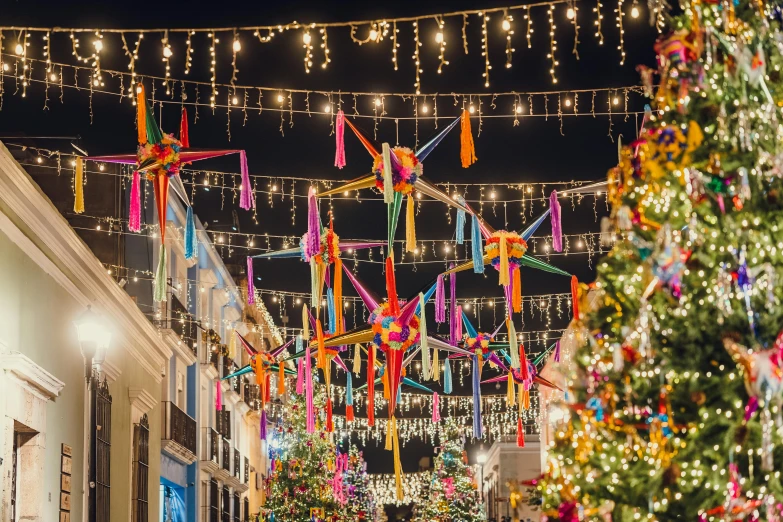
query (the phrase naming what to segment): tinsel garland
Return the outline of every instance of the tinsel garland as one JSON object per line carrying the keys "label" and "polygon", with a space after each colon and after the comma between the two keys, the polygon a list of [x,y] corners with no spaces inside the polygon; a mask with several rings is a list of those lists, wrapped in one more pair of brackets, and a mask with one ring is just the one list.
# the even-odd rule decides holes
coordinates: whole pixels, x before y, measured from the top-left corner
{"label": "tinsel garland", "polygon": [[561,219],[561,208],[558,199],[557,191],[553,190],[550,195],[550,218],[552,226],[552,241],[553,249],[557,252],[562,252],[563,248],[563,237]]}
{"label": "tinsel garland", "polygon": [[[457,311],[458,307],[456,291],[456,273],[452,272],[449,276],[450,284],[450,311],[449,315],[450,335],[450,343],[455,346],[460,341],[461,333],[458,329],[460,316]],[[453,262],[449,267],[454,268]]]}
{"label": "tinsel garland", "polygon": [[394,203],[394,184],[392,176],[392,165],[390,156],[391,152],[389,144],[384,142],[382,145],[382,160],[383,164],[382,166],[383,188],[384,202],[388,205]]}
{"label": "tinsel garland", "polygon": [[310,186],[308,194],[308,225],[306,242],[304,246],[305,260],[310,261],[312,257],[320,254],[320,219],[318,209],[318,205],[315,187]]}
{"label": "tinsel garland", "polygon": [[359,376],[361,370],[361,345],[357,342],[354,347],[353,366],[352,370],[355,375]]}
{"label": "tinsel garland", "polygon": [[[193,210],[191,205],[188,205],[186,213],[186,221],[184,239],[184,255],[185,259],[190,260],[195,259],[198,254],[198,243]],[[249,276],[249,280],[252,280],[252,270]]]}
{"label": "tinsel garland", "polygon": [[[466,214],[464,210],[458,208],[457,212],[456,225],[456,229],[455,233],[456,239],[457,244],[461,245],[464,244],[464,232],[466,221]],[[465,201],[463,197],[459,195],[458,201],[461,205],[465,206]]]}
{"label": "tinsel garland", "polygon": [[419,301],[421,311],[419,325],[419,344],[422,356],[422,380],[429,380],[431,376],[431,365],[430,352],[427,340],[427,335],[426,314],[424,297],[423,293],[419,293]]}
{"label": "tinsel garland", "polygon": [[179,139],[182,148],[190,148],[189,135],[189,130],[187,112],[185,107],[182,107],[180,125]]}
{"label": "tinsel garland", "polygon": [[159,248],[159,257],[154,278],[153,297],[155,302],[161,302],[166,301],[167,271],[167,252],[164,244],[161,244]]}
{"label": "tinsel garland", "polygon": [[[135,232],[137,233],[141,231],[141,214],[140,191],[140,173],[134,169],[132,180],[129,207],[129,222],[128,227],[131,232]],[[79,161],[77,158],[77,167]]]}
{"label": "tinsel garland", "polygon": [[471,249],[474,273],[484,273],[483,242],[479,219],[475,213],[472,217],[471,244],[472,242]]}
{"label": "tinsel garland", "polygon": [[435,308],[435,319],[437,323],[441,323],[445,322],[445,298],[444,277],[441,273],[437,277],[436,289]]}
{"label": "tinsel garland", "polygon": [[444,379],[443,390],[445,394],[452,394],[452,374],[450,366],[450,361],[448,357],[446,357],[444,363]]}
{"label": "tinsel garland", "polygon": [[437,392],[434,392],[432,402],[432,423],[436,423],[440,422],[441,418],[439,410],[440,408],[439,400],[439,396]]}
{"label": "tinsel garland", "polygon": [[240,157],[241,184],[240,189],[240,208],[246,210],[250,210],[251,208],[255,208],[255,200],[252,188],[250,182],[246,154],[245,150],[240,150]]}
{"label": "tinsel garland", "polygon": [[470,120],[470,116],[468,110],[464,109],[461,116],[461,124],[460,145],[461,143],[460,154],[461,164],[463,168],[467,168],[477,161],[474,142],[472,135]]}
{"label": "tinsel garland", "polygon": [[480,363],[477,355],[473,355],[472,359],[473,367],[472,375],[473,397],[473,434],[474,438],[481,439],[483,436],[483,431],[481,417],[481,399],[480,376]]}

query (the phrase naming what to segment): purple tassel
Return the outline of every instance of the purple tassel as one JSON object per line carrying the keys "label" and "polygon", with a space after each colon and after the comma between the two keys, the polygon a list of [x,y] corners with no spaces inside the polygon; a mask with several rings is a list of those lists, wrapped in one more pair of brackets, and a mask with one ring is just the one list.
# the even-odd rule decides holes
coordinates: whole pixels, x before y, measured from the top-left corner
{"label": "purple tassel", "polygon": [[[459,325],[458,324],[459,319],[458,316],[458,309],[456,293],[456,274],[454,273],[449,274],[450,284],[450,310],[449,314],[450,326],[450,341],[452,345],[456,346],[459,341],[460,332],[458,329]],[[455,266],[453,263],[449,266],[452,268]]]}
{"label": "purple tassel", "polygon": [[561,208],[558,200],[558,196],[556,190],[553,190],[550,195],[550,217],[552,228],[552,237],[553,249],[557,252],[562,252],[563,248],[563,239],[561,219]]}
{"label": "purple tassel", "polygon": [[254,285],[253,262],[253,258],[249,256],[247,258],[247,286],[248,294],[247,301],[249,305],[255,305],[255,290]]}
{"label": "purple tassel", "polygon": [[304,392],[304,371],[303,360],[300,358],[297,363],[298,367],[297,375],[296,388],[296,393],[301,396]]}
{"label": "purple tassel", "polygon": [[244,150],[240,150],[241,174],[241,184],[240,203],[240,207],[245,210],[250,210],[251,208],[255,208],[255,200],[250,182],[247,162],[246,153]]}
{"label": "purple tassel", "polygon": [[480,440],[483,436],[483,429],[481,415],[481,401],[480,378],[479,374],[480,370],[477,356],[473,355],[473,373],[472,377],[473,393],[473,437]]}
{"label": "purple tassel", "polygon": [[560,343],[559,339],[556,343],[555,351],[554,356],[554,361],[558,363],[560,362],[561,354],[560,347]]}
{"label": "purple tassel", "polygon": [[757,409],[759,405],[757,397],[750,397],[747,404],[746,403],[744,418],[744,423],[746,423],[750,420]]}
{"label": "purple tassel", "polygon": [[437,277],[436,293],[435,306],[435,319],[437,323],[441,323],[445,322],[445,290],[444,285],[443,276],[442,274]]}
{"label": "purple tassel", "polygon": [[264,409],[262,409],[260,420],[260,439],[266,441],[267,439],[267,418],[266,413]]}
{"label": "purple tassel", "polygon": [[320,220],[315,188],[311,186],[309,190],[308,199],[308,228],[305,249],[305,259],[309,262],[310,258],[320,253]]}

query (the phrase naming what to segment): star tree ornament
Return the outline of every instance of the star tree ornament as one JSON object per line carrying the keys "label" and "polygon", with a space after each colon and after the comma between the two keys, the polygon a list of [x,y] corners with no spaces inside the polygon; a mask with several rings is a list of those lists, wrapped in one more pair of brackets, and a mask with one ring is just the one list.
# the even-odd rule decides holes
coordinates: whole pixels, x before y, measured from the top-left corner
{"label": "star tree ornament", "polygon": [[[155,275],[153,296],[156,301],[166,301],[167,261],[165,242],[169,187],[173,188],[188,209],[185,238],[186,257],[190,259],[196,255],[195,225],[191,205],[179,174],[181,165],[236,153],[240,155],[241,170],[240,207],[247,210],[255,207],[255,201],[250,184],[245,150],[225,150],[189,149],[189,140],[187,136],[186,113],[183,117],[179,141],[174,135],[162,132],[147,101],[143,84],[139,83],[137,87],[137,102],[138,149],[136,153],[96,156],[77,157],[76,176],[78,187],[77,196],[81,194],[80,190],[84,161],[135,165],[131,190],[129,224],[130,231],[140,231],[140,173],[145,173],[147,180],[152,182],[161,238],[158,264]],[[84,212],[84,203],[77,197],[74,208],[76,213]]]}
{"label": "star tree ornament", "polygon": [[746,391],[750,397],[745,409],[743,424],[748,422],[760,406],[762,410],[761,415],[762,441],[761,453],[762,459],[761,466],[763,471],[772,471],[774,467],[772,450],[774,446],[772,441],[773,423],[771,410],[773,401],[779,409],[783,404],[783,331],[780,332],[771,348],[765,349],[758,344],[751,349],[741,344],[732,336],[724,336],[723,343],[725,348],[735,362],[742,368]]}

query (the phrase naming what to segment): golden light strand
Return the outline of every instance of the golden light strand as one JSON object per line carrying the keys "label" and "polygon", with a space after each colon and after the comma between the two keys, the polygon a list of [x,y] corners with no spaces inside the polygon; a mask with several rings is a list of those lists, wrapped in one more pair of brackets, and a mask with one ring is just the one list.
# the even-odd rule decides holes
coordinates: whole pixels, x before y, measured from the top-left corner
{"label": "golden light strand", "polygon": [[320,47],[323,49],[324,55],[324,60],[321,65],[322,69],[326,69],[328,65],[331,61],[331,59],[329,55],[330,51],[328,47],[328,36],[326,28],[321,28],[320,32],[322,36],[322,42]]}
{"label": "golden light strand", "polygon": [[557,47],[557,43],[555,37],[555,31],[556,27],[554,23],[554,19],[553,15],[554,11],[554,6],[550,5],[548,11],[548,15],[550,30],[550,51],[547,56],[550,60],[551,64],[550,73],[553,83],[557,83],[556,73],[555,71],[559,63],[556,59],[555,54]]}
{"label": "golden light strand", "polygon": [[596,31],[595,35],[598,39],[598,44],[603,45],[604,41],[604,37],[602,31],[602,25],[603,15],[601,12],[602,5],[601,0],[597,0],[596,7],[593,8],[593,12],[596,13],[596,18],[594,24],[596,27]]}
{"label": "golden light strand", "polygon": [[490,74],[491,66],[489,58],[488,45],[487,23],[489,20],[489,16],[482,13],[478,13],[482,20],[482,55],[485,60],[485,70],[482,75],[484,78],[484,86],[489,88],[490,82]]}
{"label": "golden light strand", "polygon": [[309,74],[312,63],[312,37],[309,31],[309,28],[304,28],[302,37],[303,47],[305,49],[304,58],[304,64],[305,72]]}
{"label": "golden light strand", "polygon": [[436,34],[436,41],[439,45],[439,65],[437,70],[438,74],[441,74],[443,66],[450,63],[445,59],[445,55],[446,41],[445,37],[444,28],[445,23],[442,17],[434,17],[438,25],[438,31]]}
{"label": "golden light strand", "polygon": [[216,45],[219,41],[215,33],[209,33],[208,35],[211,39],[210,53],[211,57],[211,62],[210,67],[211,77],[210,81],[212,90],[210,98],[210,106],[214,109],[217,101],[216,72]]}
{"label": "golden light strand", "polygon": [[399,30],[398,31],[396,22],[394,22],[392,32],[393,30],[392,39],[392,60],[395,72],[398,68],[398,63],[397,56],[399,45],[397,41],[398,34]]}
{"label": "golden light strand", "polygon": [[170,45],[168,35],[168,31],[164,31],[164,35],[161,41],[163,47],[162,50],[162,60],[165,65],[165,78],[163,82],[166,89],[166,94],[169,95],[171,94],[169,83],[170,75],[171,71],[170,66],[170,59],[173,53],[172,49]]}
{"label": "golden light strand", "polygon": [[526,35],[527,45],[529,49],[532,48],[531,36],[533,32],[533,24],[532,19],[530,15],[530,8],[527,6],[524,18],[526,21]]}
{"label": "golden light strand", "polygon": [[624,39],[623,16],[624,16],[623,9],[624,0],[618,0],[617,9],[616,8],[617,18],[617,25],[619,32],[619,43],[618,48],[621,56],[620,65],[624,65],[626,54],[624,47]]}
{"label": "golden light strand", "polygon": [[575,0],[569,0],[568,14],[570,15],[569,18],[574,28],[574,43],[572,51],[572,54],[575,55],[576,59],[579,60],[578,46],[579,42],[579,35],[578,12],[578,6]]}
{"label": "golden light strand", "polygon": [[420,68],[420,51],[421,43],[419,37],[419,25],[418,21],[413,21],[414,37],[414,52],[413,56],[415,71],[415,92],[417,95],[420,94],[421,83],[420,82],[420,73],[424,71]]}
{"label": "golden light strand", "polygon": [[506,33],[506,68],[511,68],[512,66],[513,53],[515,50],[512,46],[512,41],[511,41],[514,31],[511,24],[513,21],[513,16],[509,15],[505,11],[504,16],[502,23],[502,28]]}
{"label": "golden light strand", "polygon": [[192,46],[192,39],[195,34],[195,31],[189,31],[188,36],[186,42],[185,65],[184,71],[186,75],[190,72],[192,65],[192,55],[193,51]]}

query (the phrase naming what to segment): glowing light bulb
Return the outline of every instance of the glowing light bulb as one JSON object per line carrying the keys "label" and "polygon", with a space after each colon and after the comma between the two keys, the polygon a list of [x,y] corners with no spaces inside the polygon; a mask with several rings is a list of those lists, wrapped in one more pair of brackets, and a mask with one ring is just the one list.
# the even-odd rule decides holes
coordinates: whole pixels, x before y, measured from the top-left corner
{"label": "glowing light bulb", "polygon": [[43,158],[41,156],[37,156],[36,158],[36,162],[40,164],[43,162]]}
{"label": "glowing light bulb", "polygon": [[324,110],[325,113],[330,113],[331,111],[331,106],[332,105],[329,104],[325,105]]}
{"label": "glowing light bulb", "polygon": [[240,39],[235,39],[232,45],[234,53],[235,52],[239,52],[241,49],[242,48],[241,43],[239,40]]}
{"label": "glowing light bulb", "polygon": [[237,105],[238,103],[238,99],[235,95],[234,97],[232,97],[231,101],[233,105]]}
{"label": "glowing light bulb", "polygon": [[272,191],[275,192],[277,191],[277,185],[275,184],[273,184],[271,188]]}
{"label": "glowing light bulb", "polygon": [[469,113],[471,114],[475,113],[475,109],[474,105],[471,104],[469,107]]}
{"label": "glowing light bulb", "polygon": [[510,21],[506,18],[505,18],[502,23],[502,27],[504,31],[509,31],[511,27]]}
{"label": "glowing light bulb", "polygon": [[347,197],[348,196],[350,195],[350,192],[346,190],[346,191],[343,192],[343,195]]}
{"label": "glowing light bulb", "polygon": [[380,98],[376,98],[374,102],[376,106],[380,106],[381,104],[382,103]]}
{"label": "glowing light bulb", "polygon": [[424,104],[421,109],[424,114],[428,113],[429,108],[428,107],[426,104]]}
{"label": "glowing light bulb", "polygon": [[3,71],[7,71],[9,70],[9,66],[8,63],[3,63]]}
{"label": "glowing light bulb", "polygon": [[612,100],[612,104],[616,106],[617,105],[619,104],[619,99],[616,95]]}
{"label": "glowing light bulb", "polygon": [[143,88],[141,84],[138,84],[136,88],[136,92],[139,94],[141,94],[143,90]]}
{"label": "glowing light bulb", "polygon": [[93,41],[93,45],[96,51],[96,52],[100,53],[102,51],[103,47],[103,45],[102,40],[98,39],[97,39]]}
{"label": "glowing light bulb", "polygon": [[566,15],[569,20],[573,20],[575,16],[575,10],[571,7],[570,6],[567,10],[567,11]]}
{"label": "glowing light bulb", "polygon": [[163,49],[163,54],[164,58],[170,58],[173,54],[171,47],[168,45],[166,45]]}
{"label": "glowing light bulb", "polygon": [[305,32],[303,35],[303,42],[305,45],[309,45],[311,42],[312,38],[309,32]]}
{"label": "glowing light bulb", "polygon": [[22,55],[24,50],[24,48],[22,44],[21,43],[17,43],[15,47],[15,54],[20,55]]}
{"label": "glowing light bulb", "polygon": [[570,99],[571,98],[566,98],[564,102],[564,104],[566,107],[570,107],[572,103]]}
{"label": "glowing light bulb", "polygon": [[281,103],[283,102],[284,98],[285,97],[281,94],[278,94],[277,99],[278,102]]}
{"label": "glowing light bulb", "polygon": [[490,195],[491,199],[496,199],[496,194],[493,190]]}
{"label": "glowing light bulb", "polygon": [[515,111],[517,114],[521,114],[523,110],[523,107],[521,105],[517,105],[516,104]]}
{"label": "glowing light bulb", "polygon": [[640,13],[638,8],[635,4],[632,8],[631,13],[631,17],[634,18],[638,18]]}
{"label": "glowing light bulb", "polygon": [[378,39],[378,31],[374,28],[370,30],[369,35],[369,39],[374,41]]}
{"label": "glowing light bulb", "polygon": [[58,77],[55,73],[51,73],[50,76],[50,81],[55,82],[57,81]]}
{"label": "glowing light bulb", "polygon": [[102,171],[106,170],[105,169],[105,165],[104,164],[100,164],[99,166],[99,170]]}
{"label": "glowing light bulb", "polygon": [[444,38],[444,37],[443,33],[439,31],[440,32],[436,33],[436,38],[435,36],[436,43],[442,43]]}

